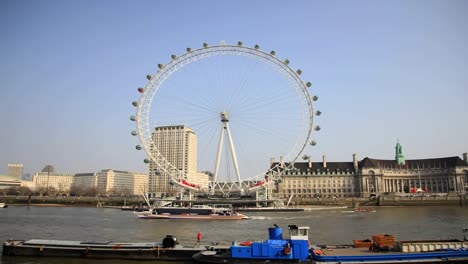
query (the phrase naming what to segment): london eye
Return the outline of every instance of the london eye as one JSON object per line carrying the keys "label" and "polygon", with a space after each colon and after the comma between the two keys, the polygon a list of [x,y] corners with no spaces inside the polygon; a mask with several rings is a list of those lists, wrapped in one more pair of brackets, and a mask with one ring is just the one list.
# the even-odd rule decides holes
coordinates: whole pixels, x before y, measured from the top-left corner
{"label": "london eye", "polygon": [[[279,171],[290,169],[309,146],[316,144],[312,137],[313,131],[321,128],[315,125],[315,117],[321,114],[314,109],[314,102],[319,98],[311,94],[312,84],[302,79],[302,70],[292,68],[289,59],[280,59],[275,51],[263,51],[257,44],[252,47],[245,46],[242,42],[232,45],[222,42],[216,45],[203,44],[201,48],[193,49],[189,48],[181,55],[171,55],[169,62],[159,64],[155,72],[147,75],[148,81],[144,87],[138,88],[140,99],[132,103],[136,108],[136,115],[129,118],[136,123],[136,129],[131,134],[138,137],[142,145],[136,145],[137,150],[144,149],[148,157],[145,162],[154,162],[160,172],[168,176],[172,184],[188,190],[210,193],[246,192],[265,187],[278,180]],[[211,177],[208,185],[191,184],[189,172],[183,170],[169,158],[153,138],[154,128],[176,124],[186,126],[197,135],[197,170],[209,173]]]}

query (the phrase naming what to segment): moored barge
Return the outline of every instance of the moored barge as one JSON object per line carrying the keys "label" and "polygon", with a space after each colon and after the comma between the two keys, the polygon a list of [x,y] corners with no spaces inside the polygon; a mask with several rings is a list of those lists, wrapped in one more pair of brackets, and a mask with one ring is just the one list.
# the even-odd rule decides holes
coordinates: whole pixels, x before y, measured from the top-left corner
{"label": "moored barge", "polygon": [[468,263],[468,242],[459,240],[439,241],[421,241],[401,242],[395,241],[393,236],[387,235],[375,235],[370,245],[366,245],[323,246],[310,246],[308,239],[308,227],[288,226],[290,239],[282,239],[282,229],[278,227],[269,228],[269,239],[265,241],[246,241],[239,243],[233,243],[228,252],[222,252],[214,250],[203,251],[194,255],[194,260],[200,263],[275,263],[294,263],[298,262],[320,264],[378,264],[401,263],[423,264],[434,263]]}
{"label": "moored barge", "polygon": [[[145,260],[176,261],[187,262],[192,262],[192,255],[211,247],[198,245],[191,247],[179,245],[175,237],[169,235],[164,238],[162,242],[118,242],[106,241],[102,242],[88,241],[41,240],[43,239],[23,240],[9,240],[3,243],[3,256],[23,256],[46,257],[63,257],[84,258],[107,259],[122,259]],[[214,250],[223,252],[227,250],[227,247],[217,246]]]}

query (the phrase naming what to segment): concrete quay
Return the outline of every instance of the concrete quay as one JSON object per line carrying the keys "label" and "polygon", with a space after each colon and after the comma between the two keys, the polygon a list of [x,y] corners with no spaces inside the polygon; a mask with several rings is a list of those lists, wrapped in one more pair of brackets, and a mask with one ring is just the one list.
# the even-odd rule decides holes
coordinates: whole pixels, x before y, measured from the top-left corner
{"label": "concrete quay", "polygon": [[[406,196],[390,195],[384,195],[373,198],[300,198],[293,199],[287,208],[298,208],[307,210],[311,208],[322,207],[347,207],[351,208],[359,206],[468,206],[468,195],[451,195],[439,196],[426,194],[422,195],[415,194]],[[108,207],[119,208],[124,205],[130,206],[134,206],[147,205],[143,198],[139,197],[126,198],[122,197],[72,197],[52,196],[48,197],[44,196],[34,196],[29,200],[27,196],[1,196],[0,200],[10,205],[52,206],[76,206],[95,207],[99,205],[101,207]],[[227,201],[216,201],[224,203],[233,203],[228,199]],[[235,202],[233,207],[237,207]]]}

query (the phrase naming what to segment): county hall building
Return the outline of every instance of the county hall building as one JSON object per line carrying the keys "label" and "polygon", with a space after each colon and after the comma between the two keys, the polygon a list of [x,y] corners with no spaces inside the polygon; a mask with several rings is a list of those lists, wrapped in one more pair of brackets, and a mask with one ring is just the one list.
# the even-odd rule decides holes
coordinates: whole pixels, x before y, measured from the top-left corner
{"label": "county hall building", "polygon": [[454,192],[458,194],[466,194],[468,190],[468,153],[463,153],[463,160],[459,156],[428,159],[405,160],[401,145],[397,142],[395,160],[389,160],[375,159],[367,157],[359,161],[354,153],[352,162],[327,162],[325,155],[322,162],[312,162],[309,157],[308,161],[294,163],[291,169],[280,169],[290,167],[291,164],[287,163],[282,160],[278,163],[271,161],[271,168],[279,165],[279,169],[275,172],[279,177],[272,191],[278,197],[287,198],[293,196],[297,198],[313,198],[321,197],[326,198],[361,197],[368,197],[390,193],[404,194],[412,192],[443,193]]}

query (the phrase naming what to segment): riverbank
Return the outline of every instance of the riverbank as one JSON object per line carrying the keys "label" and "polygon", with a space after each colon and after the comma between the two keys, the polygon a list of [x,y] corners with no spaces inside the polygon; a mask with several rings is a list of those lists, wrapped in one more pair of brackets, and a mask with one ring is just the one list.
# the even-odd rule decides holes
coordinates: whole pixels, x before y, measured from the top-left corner
{"label": "riverbank", "polygon": [[399,196],[382,196],[378,198],[378,205],[381,206],[468,206],[468,196],[464,195],[432,196],[416,195],[414,196],[401,197]]}
{"label": "riverbank", "polygon": [[10,205],[33,206],[71,206],[94,207],[112,207],[119,208],[125,205],[130,206],[139,206],[146,205],[146,203],[142,197],[125,198],[123,197],[81,197],[43,196],[32,196],[29,200],[29,197],[25,196],[0,196],[0,201],[4,202]]}
{"label": "riverbank", "polygon": [[[468,206],[468,195],[427,196],[405,196],[385,195],[375,198],[304,198],[294,199],[288,208],[302,208],[306,209],[316,207],[344,207],[373,206]],[[48,206],[72,206],[95,207],[104,207],[119,208],[123,205],[140,207],[147,204],[142,197],[134,197],[130,198],[124,197],[65,197],[59,196],[55,197],[38,196],[34,196],[29,199],[27,196],[0,196],[0,201],[12,205]]]}

